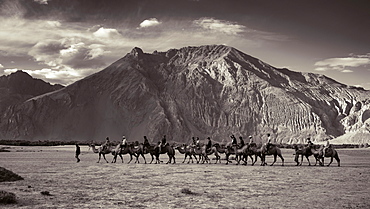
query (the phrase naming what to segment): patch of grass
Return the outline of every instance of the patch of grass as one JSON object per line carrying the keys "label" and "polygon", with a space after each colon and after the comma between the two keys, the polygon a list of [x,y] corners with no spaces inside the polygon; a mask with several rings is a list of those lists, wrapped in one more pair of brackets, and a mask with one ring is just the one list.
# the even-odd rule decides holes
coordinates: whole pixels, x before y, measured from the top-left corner
{"label": "patch of grass", "polygon": [[0,182],[12,181],[23,180],[24,178],[14,173],[13,172],[2,167],[0,167]]}
{"label": "patch of grass", "polygon": [[16,196],[14,193],[4,191],[0,190],[0,204],[12,204],[17,203]]}
{"label": "patch of grass", "polygon": [[187,188],[183,188],[182,190],[181,188],[181,193],[191,195],[197,195],[197,193],[193,192],[189,189]]}

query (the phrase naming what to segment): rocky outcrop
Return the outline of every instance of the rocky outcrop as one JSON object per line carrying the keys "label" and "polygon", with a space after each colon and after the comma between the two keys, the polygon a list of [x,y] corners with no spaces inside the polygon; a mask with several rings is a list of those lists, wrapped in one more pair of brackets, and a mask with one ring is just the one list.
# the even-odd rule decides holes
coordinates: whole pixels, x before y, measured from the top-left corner
{"label": "rocky outcrop", "polygon": [[[253,135],[256,140],[264,141],[266,133],[271,133],[276,142],[301,143],[307,136],[319,141],[343,135],[347,131],[358,130],[357,121],[368,118],[369,112],[368,100],[370,93],[364,89],[346,86],[322,75],[294,72],[287,69],[278,69],[233,48],[221,45],[189,47],[162,52],[146,53],[136,47],[124,57],[105,69],[58,91],[30,99],[20,105],[13,106],[7,110],[0,125],[1,137],[12,138],[74,140],[102,140],[107,136],[119,140],[123,134],[130,140],[141,140],[144,135],[157,142],[165,133],[168,139],[180,142],[188,142],[193,135],[204,139],[209,136],[218,141],[229,140],[229,134],[244,136]],[[350,122],[350,117],[355,117],[357,122]]]}

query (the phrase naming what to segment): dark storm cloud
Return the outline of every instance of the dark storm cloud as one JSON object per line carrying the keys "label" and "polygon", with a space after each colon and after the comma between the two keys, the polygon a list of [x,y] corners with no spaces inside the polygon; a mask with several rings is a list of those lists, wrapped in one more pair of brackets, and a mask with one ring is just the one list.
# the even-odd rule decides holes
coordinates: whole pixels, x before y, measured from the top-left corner
{"label": "dark storm cloud", "polygon": [[99,21],[114,25],[124,24],[135,27],[144,20],[148,18],[157,18],[161,19],[166,18],[178,19],[182,18],[197,19],[203,17],[207,17],[244,23],[251,27],[261,30],[280,33],[286,31],[306,37],[307,39],[312,38],[339,42],[345,39],[352,39],[352,41],[363,42],[369,43],[370,26],[368,28],[370,1],[364,0],[349,1],[341,0],[314,1],[268,0],[255,1],[247,0],[235,0],[231,1],[221,0],[203,0],[199,1],[181,0],[158,0],[154,1],[146,0],[111,0],[107,1],[101,0],[59,0],[45,1],[17,0],[5,1],[1,4],[7,4],[5,11],[16,11],[22,14],[27,18],[56,17],[61,18],[67,21],[91,22]]}
{"label": "dark storm cloud", "polygon": [[[8,61],[0,63],[7,68],[10,62],[10,57],[17,57],[16,63],[21,63],[22,55],[24,60],[36,60],[32,68],[27,61],[28,69],[40,70],[33,75],[43,75],[50,80],[64,80],[64,84],[69,82],[112,62],[121,57],[135,46],[141,47],[144,51],[164,50],[192,45],[224,44],[236,47],[277,67],[288,66],[297,71],[313,71],[318,69],[325,73],[334,71],[323,71],[325,66],[314,65],[320,61],[340,61],[332,58],[344,58],[350,54],[369,54],[370,36],[370,28],[367,23],[370,18],[368,10],[370,1],[358,0],[354,1],[334,0],[319,1],[265,0],[110,0],[0,0],[0,52],[0,59]],[[12,69],[25,67],[12,65]]]}

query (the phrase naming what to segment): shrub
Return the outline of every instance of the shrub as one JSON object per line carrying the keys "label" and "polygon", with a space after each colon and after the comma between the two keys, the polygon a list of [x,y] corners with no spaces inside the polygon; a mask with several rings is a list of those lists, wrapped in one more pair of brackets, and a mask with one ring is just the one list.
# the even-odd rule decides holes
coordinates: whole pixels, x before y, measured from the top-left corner
{"label": "shrub", "polygon": [[0,204],[10,204],[17,203],[16,197],[14,193],[4,191],[0,190]]}
{"label": "shrub", "polygon": [[11,181],[23,180],[23,177],[20,176],[2,167],[0,167],[0,182]]}

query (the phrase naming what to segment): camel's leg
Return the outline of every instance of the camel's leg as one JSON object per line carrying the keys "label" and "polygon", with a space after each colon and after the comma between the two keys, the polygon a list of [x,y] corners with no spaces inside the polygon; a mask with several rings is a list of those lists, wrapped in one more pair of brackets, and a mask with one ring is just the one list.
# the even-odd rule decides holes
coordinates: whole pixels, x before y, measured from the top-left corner
{"label": "camel's leg", "polygon": [[194,163],[193,158],[191,154],[189,154],[189,158],[188,165],[190,163],[190,159],[192,163]]}
{"label": "camel's leg", "polygon": [[254,159],[253,159],[252,155],[249,155],[250,160],[251,158],[252,166],[253,164]]}
{"label": "camel's leg", "polygon": [[[124,162],[123,159],[123,157],[121,153],[117,154],[120,156],[122,164]],[[117,156],[114,157],[117,158]],[[116,160],[115,161],[116,163]]]}
{"label": "camel's leg", "polygon": [[284,159],[281,154],[277,155],[281,158],[282,162],[282,166],[284,166]]}
{"label": "camel's leg", "polygon": [[154,157],[151,153],[152,161],[151,159],[150,163],[151,165],[154,159]]}
{"label": "camel's leg", "polygon": [[255,158],[254,161],[252,157],[252,166],[255,164],[258,158],[257,154],[255,154]]}
{"label": "camel's leg", "polygon": [[303,159],[304,155],[302,153],[301,158],[300,166],[301,166],[303,162]]}
{"label": "camel's leg", "polygon": [[299,160],[299,155],[296,154],[294,160],[296,162],[296,166],[299,166],[299,162],[298,158]]}
{"label": "camel's leg", "polygon": [[141,154],[144,160],[145,164],[147,164],[146,159],[143,153]]}
{"label": "camel's leg", "polygon": [[210,158],[207,156],[210,156],[206,153],[205,152],[206,162],[206,163],[210,164],[211,162]]}
{"label": "camel's leg", "polygon": [[226,165],[228,165],[229,161],[229,154],[226,154]]}
{"label": "camel's leg", "polygon": [[128,163],[129,164],[133,159],[132,154],[130,154],[130,159]]}
{"label": "camel's leg", "polygon": [[305,156],[309,164],[309,166],[311,166],[309,158],[309,156]]}
{"label": "camel's leg", "polygon": [[111,163],[116,163],[116,161],[117,155],[115,153]]}
{"label": "camel's leg", "polygon": [[240,157],[237,153],[235,157],[236,163],[236,165],[240,165],[239,164],[241,160],[241,155]]}
{"label": "camel's leg", "polygon": [[[186,152],[185,155],[184,159],[182,163],[184,163],[187,157],[187,156]],[[189,160],[190,160],[190,159],[189,158]],[[189,161],[188,162],[189,164]]]}
{"label": "camel's leg", "polygon": [[193,161],[191,154],[186,154],[187,157],[188,155],[188,162],[187,162],[189,165],[190,161]]}
{"label": "camel's leg", "polygon": [[173,155],[173,164],[177,163],[176,162],[175,159],[175,155]]}
{"label": "camel's leg", "polygon": [[140,155],[139,153],[137,156],[136,154],[136,158],[135,163],[139,163],[139,159]]}
{"label": "camel's leg", "polygon": [[336,160],[338,164],[338,167],[340,167],[340,160],[338,155],[337,153],[334,157]]}
{"label": "camel's leg", "polygon": [[199,155],[198,156],[197,164],[199,164],[200,160],[201,162],[201,157],[203,156]]}
{"label": "camel's leg", "polygon": [[333,157],[331,155],[331,158],[330,163],[326,166],[330,166],[333,161]]}
{"label": "camel's leg", "polygon": [[106,162],[106,163],[110,163],[106,160],[105,155],[106,154],[102,154],[104,159]]}
{"label": "camel's leg", "polygon": [[269,166],[273,166],[276,161],[277,157],[277,155],[273,155],[274,159],[273,163]]}
{"label": "camel's leg", "polygon": [[167,154],[169,159],[166,164],[167,164],[171,163],[172,159],[172,157],[168,152]]}
{"label": "camel's leg", "polygon": [[98,163],[99,163],[101,158],[101,154],[99,152],[99,158],[97,162]]}
{"label": "camel's leg", "polygon": [[215,155],[216,156],[216,160],[215,164],[217,164],[218,160],[221,164],[220,157],[220,156],[217,152]]}

